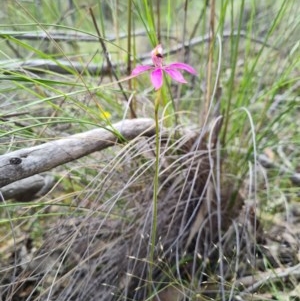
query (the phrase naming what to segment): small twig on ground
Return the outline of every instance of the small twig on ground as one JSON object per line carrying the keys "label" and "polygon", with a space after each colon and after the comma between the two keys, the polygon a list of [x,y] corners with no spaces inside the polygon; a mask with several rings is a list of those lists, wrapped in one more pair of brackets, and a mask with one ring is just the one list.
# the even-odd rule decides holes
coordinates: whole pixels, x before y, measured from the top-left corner
{"label": "small twig on ground", "polygon": [[281,281],[283,279],[282,278],[294,276],[292,277],[300,278],[300,264],[297,264],[297,265],[283,269],[282,268],[274,269],[270,271],[260,273],[256,275],[247,276],[239,279],[235,281],[235,286],[242,286],[247,288],[245,290],[241,292],[241,295],[255,292],[257,289],[272,280],[276,280],[277,279]]}
{"label": "small twig on ground", "polygon": [[290,174],[289,178],[294,185],[300,185],[300,173],[294,172],[290,170],[284,166],[276,163],[271,160],[264,154],[260,154],[257,159],[262,166],[267,169],[272,169],[270,168],[278,169],[281,174]]}

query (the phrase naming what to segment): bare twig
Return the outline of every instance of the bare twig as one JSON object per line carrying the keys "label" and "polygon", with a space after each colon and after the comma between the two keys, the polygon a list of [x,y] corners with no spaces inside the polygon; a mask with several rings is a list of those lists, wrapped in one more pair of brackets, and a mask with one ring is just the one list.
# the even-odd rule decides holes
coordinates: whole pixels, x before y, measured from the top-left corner
{"label": "bare twig", "polygon": [[100,128],[77,134],[61,139],[49,142],[39,145],[19,150],[0,156],[0,187],[16,181],[51,169],[55,167],[82,157],[92,153],[106,148],[112,146],[120,140],[131,140],[140,135],[149,136],[154,135],[154,120],[146,118],[138,118],[140,119],[124,120],[115,124],[109,128]]}
{"label": "bare twig", "polygon": [[99,41],[101,45],[106,61],[109,71],[109,73],[111,73],[116,81],[121,91],[123,96],[125,99],[128,104],[129,102],[129,106],[131,114],[131,118],[137,118],[137,116],[132,106],[132,103],[130,102],[128,97],[124,90],[122,85],[120,81],[119,80],[118,76],[110,59],[110,57],[106,46],[104,40],[101,35],[93,12],[92,8],[89,9],[94,25],[96,30],[99,38]]}
{"label": "bare twig", "polygon": [[289,175],[289,178],[291,182],[295,185],[300,185],[300,173],[292,171],[283,165],[276,163],[271,160],[264,154],[260,154],[257,158],[258,162],[265,168],[270,169],[275,169],[279,170],[279,173]]}
{"label": "bare twig", "polygon": [[210,2],[210,35],[208,51],[208,61],[206,73],[206,87],[205,106],[203,112],[203,120],[207,120],[207,113],[208,115],[211,100],[212,84],[212,78],[213,58],[214,53],[215,35],[215,2],[216,1],[212,0]]}
{"label": "bare twig", "polygon": [[[74,61],[69,60],[63,60],[57,59],[56,61],[43,59],[36,59],[32,60],[24,60],[0,61],[1,65],[2,65],[4,70],[12,71],[13,70],[22,69],[29,70],[34,73],[43,73],[47,70],[58,73],[63,74],[69,74],[74,70],[81,74],[85,74],[85,72],[91,75],[99,75],[99,64],[89,64],[87,67],[85,64]],[[175,54],[183,49],[188,49],[202,43],[207,43],[210,39],[210,34],[208,34],[203,36],[194,38],[184,43],[179,43],[175,46],[165,51],[166,56]],[[239,32],[235,31],[233,33],[229,32],[223,32],[223,39],[229,38],[238,34],[244,38],[248,37],[247,33],[243,31]],[[151,64],[152,62],[149,57],[149,53],[141,55],[136,60],[143,64]],[[112,67],[114,69],[119,66],[119,69],[122,74],[126,74],[127,68],[124,62],[113,63]],[[106,64],[101,68],[101,74],[105,75],[109,74],[111,67]],[[257,43],[276,49],[272,46],[266,43],[261,39],[251,38],[251,40]],[[5,35],[0,32],[0,36],[5,37]],[[23,39],[28,37],[24,34]],[[92,37],[94,42],[96,41],[94,37]],[[29,38],[32,38],[31,34]]]}
{"label": "bare twig", "polygon": [[[76,41],[81,42],[89,42],[94,43],[99,41],[99,37],[92,35],[78,32],[68,31],[51,31],[43,32],[45,31],[35,32],[24,32],[8,31],[0,30],[0,38],[5,38],[12,35],[15,39],[26,40],[36,41],[45,40],[50,40],[52,39],[58,42],[72,42]],[[143,30],[141,31],[137,31],[133,34],[136,36],[145,36],[147,32]],[[104,40],[112,42],[116,40],[116,36],[109,36]],[[117,38],[122,39],[127,39],[129,34],[123,33]]]}
{"label": "bare twig", "polygon": [[297,265],[283,269],[282,268],[274,269],[270,271],[260,273],[256,275],[247,276],[236,280],[236,286],[240,286],[241,285],[247,288],[240,294],[246,294],[255,292],[258,288],[265,284],[266,284],[270,281],[278,279],[278,280],[282,281],[282,278],[289,277],[296,277],[298,280],[300,276],[300,264],[297,264]]}
{"label": "bare twig", "polygon": [[[45,31],[35,32],[24,32],[8,31],[0,30],[0,38],[4,39],[10,36],[14,37],[15,39],[26,40],[38,41],[43,40],[54,40],[58,42],[72,42],[76,41],[81,42],[89,42],[94,43],[99,41],[99,38],[93,35],[89,34],[81,33],[70,31],[51,31],[43,32]],[[183,47],[188,47],[189,43],[193,46],[209,41],[210,35],[208,34],[203,36],[190,39],[190,42],[186,42]],[[273,46],[265,42],[263,38],[253,38],[252,36],[251,40],[256,43],[264,45],[271,48],[278,49]],[[165,51],[166,54],[172,54],[175,48],[175,52],[182,50],[182,43],[178,43],[170,52]],[[133,32],[131,35],[136,37],[141,36],[146,36],[147,32],[143,30]],[[228,32],[224,31],[223,34],[223,38],[228,38],[232,36],[235,36],[239,33],[236,31],[232,32]],[[240,36],[244,38],[249,38],[249,34],[245,31],[240,31]],[[118,39],[128,39],[128,33],[124,33],[119,35]],[[112,42],[116,40],[116,36],[109,36],[104,40]],[[161,36],[176,40],[176,38],[168,35],[162,32]],[[145,59],[149,56],[148,54],[143,56]]]}

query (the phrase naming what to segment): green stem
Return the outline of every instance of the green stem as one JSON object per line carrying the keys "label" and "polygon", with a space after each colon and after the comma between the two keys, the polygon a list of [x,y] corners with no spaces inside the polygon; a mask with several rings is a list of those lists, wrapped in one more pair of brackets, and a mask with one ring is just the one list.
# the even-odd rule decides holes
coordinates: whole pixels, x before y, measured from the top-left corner
{"label": "green stem", "polygon": [[149,292],[151,296],[152,291],[151,286],[152,288],[152,278],[154,263],[154,255],[156,243],[157,221],[158,194],[159,184],[159,159],[160,149],[159,126],[159,120],[158,111],[160,102],[161,94],[161,90],[158,90],[155,100],[155,126],[156,131],[155,144],[156,148],[155,149],[156,153],[155,164],[155,169],[153,193],[153,203],[152,222],[151,241],[149,261]]}

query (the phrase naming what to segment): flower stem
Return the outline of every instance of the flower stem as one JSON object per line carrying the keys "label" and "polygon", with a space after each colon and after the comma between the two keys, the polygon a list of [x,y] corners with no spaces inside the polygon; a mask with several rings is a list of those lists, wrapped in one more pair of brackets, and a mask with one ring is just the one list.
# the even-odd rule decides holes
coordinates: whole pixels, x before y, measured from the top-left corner
{"label": "flower stem", "polygon": [[152,221],[151,242],[149,258],[149,290],[150,296],[152,293],[152,278],[154,263],[154,256],[156,243],[157,221],[158,194],[159,184],[159,164],[160,146],[159,125],[159,121],[158,112],[161,96],[161,89],[159,89],[156,96],[154,105],[155,105],[155,126],[156,131],[155,142],[155,151],[156,155],[155,162],[155,169],[153,189],[153,202]]}

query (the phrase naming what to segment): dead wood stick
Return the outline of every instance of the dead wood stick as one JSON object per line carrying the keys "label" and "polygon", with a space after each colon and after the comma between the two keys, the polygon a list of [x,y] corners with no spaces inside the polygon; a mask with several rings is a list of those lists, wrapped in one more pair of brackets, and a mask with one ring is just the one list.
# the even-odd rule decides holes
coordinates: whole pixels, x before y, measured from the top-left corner
{"label": "dead wood stick", "polygon": [[[20,32],[22,31],[0,30],[0,38],[14,37],[15,39],[26,40],[38,41],[45,40],[49,41],[54,40],[58,42],[92,42],[94,43],[99,41],[98,36],[91,34],[82,33],[71,30],[63,31],[58,30],[42,31],[36,31],[30,32],[32,31]],[[121,33],[118,37],[112,36],[106,36],[106,41],[114,42],[118,39],[128,39],[128,33]],[[144,30],[141,30],[134,32],[134,36],[146,36],[147,32]]]}
{"label": "dead wood stick", "polygon": [[[48,72],[47,70],[61,74],[69,74],[75,71],[81,74],[87,74],[96,76],[100,74],[105,75],[110,74],[111,66],[104,64],[102,65],[90,63],[87,65],[83,63],[75,61],[60,59],[55,60],[43,59],[22,60],[17,60],[9,61],[5,60],[1,61],[6,67],[7,72],[19,70],[28,70],[36,74]],[[210,34],[207,35],[196,37],[185,43],[179,43],[165,52],[165,56],[171,55],[175,54],[183,49],[190,48],[202,43],[207,43],[210,39]],[[20,39],[26,39],[28,38],[33,39],[32,33],[28,35],[26,34],[18,35],[11,32],[4,32],[0,31],[0,38],[11,35]],[[235,32],[224,32],[222,36],[225,39],[234,36],[240,35],[241,37],[248,38],[248,34],[245,31]],[[148,52],[136,58],[140,64],[152,64],[152,61]],[[118,68],[121,74],[125,74],[127,71],[124,61],[111,64],[113,68]],[[262,40],[254,38],[250,38],[255,42],[276,49],[271,45],[267,44]],[[92,39],[93,42],[97,41],[96,37],[87,35],[87,39]],[[43,35],[43,38],[51,39],[51,33]],[[52,37],[55,41],[57,37],[59,42],[60,38],[55,35]],[[37,40],[41,35],[37,33]],[[82,40],[86,42],[86,39]]]}
{"label": "dead wood stick", "polygon": [[274,269],[270,271],[263,272],[256,275],[246,276],[237,280],[236,281],[235,285],[237,286],[241,285],[246,288],[245,289],[245,290],[240,293],[242,294],[246,294],[255,292],[258,288],[270,281],[276,279],[277,279],[282,282],[282,278],[289,277],[294,277],[298,279],[299,279],[300,275],[300,264],[291,267],[285,268],[280,268]]}
{"label": "dead wood stick", "polygon": [[[30,201],[36,196],[42,196],[46,194],[52,187],[54,183],[54,177],[49,174],[42,173],[44,174],[37,174],[14,182],[0,188],[0,192],[5,200],[13,199],[19,202],[25,202]],[[1,200],[1,195],[0,198]]]}
{"label": "dead wood stick", "polygon": [[131,140],[138,136],[150,136],[154,135],[154,120],[146,118],[140,118],[138,119],[124,120],[113,125],[109,128],[99,128],[77,134],[64,138],[39,145],[19,150],[0,156],[0,187],[16,181],[51,169],[55,167],[82,157],[96,151],[99,151],[113,145],[119,141],[121,136],[126,140]]}

